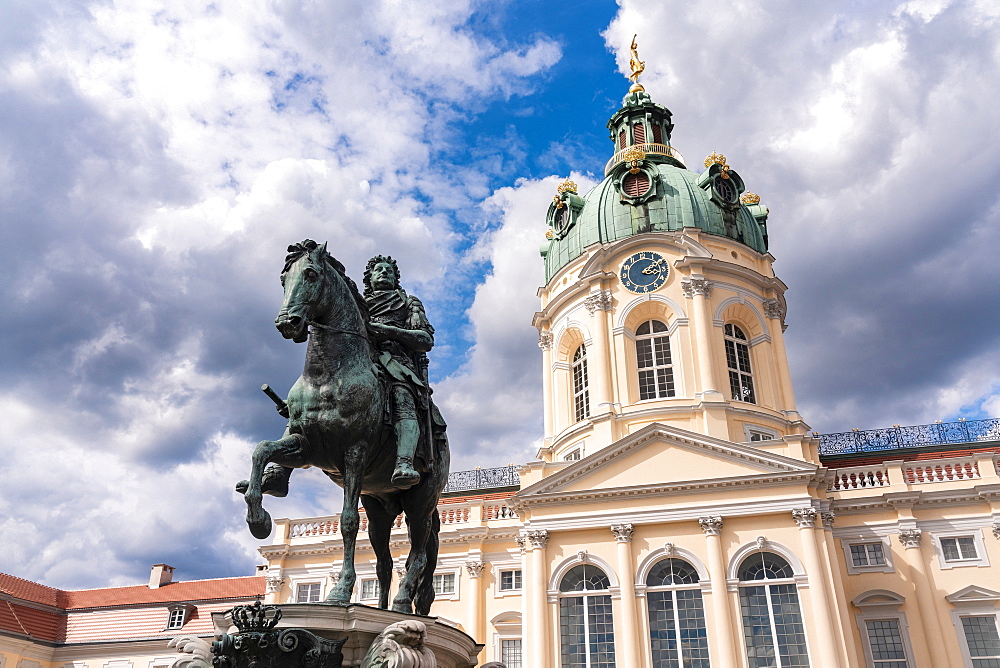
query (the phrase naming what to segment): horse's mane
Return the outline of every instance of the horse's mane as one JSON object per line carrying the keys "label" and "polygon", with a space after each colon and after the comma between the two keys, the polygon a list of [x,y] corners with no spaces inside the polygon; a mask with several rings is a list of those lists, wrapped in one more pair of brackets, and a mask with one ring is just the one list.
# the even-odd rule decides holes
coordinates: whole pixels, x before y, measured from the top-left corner
{"label": "horse's mane", "polygon": [[[341,276],[349,288],[361,315],[370,341],[375,347],[375,342],[368,327],[370,316],[368,305],[354,281],[347,275],[345,266],[324,249],[323,254],[324,261]],[[282,274],[286,273],[296,261],[304,255],[316,250],[319,246],[316,242],[310,239],[306,239],[301,242],[288,246]]]}

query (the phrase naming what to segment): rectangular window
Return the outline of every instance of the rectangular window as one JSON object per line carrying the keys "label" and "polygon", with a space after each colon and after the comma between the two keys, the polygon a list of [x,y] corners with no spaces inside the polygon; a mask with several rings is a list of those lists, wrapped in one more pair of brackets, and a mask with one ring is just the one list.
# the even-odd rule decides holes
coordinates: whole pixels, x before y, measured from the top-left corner
{"label": "rectangular window", "polygon": [[978,558],[974,536],[961,536],[959,537],[941,538],[940,542],[945,561],[951,562],[955,561],[974,560]]}
{"label": "rectangular window", "polygon": [[580,449],[576,449],[564,456],[564,461],[579,461],[581,458],[581,453]]}
{"label": "rectangular window", "polygon": [[865,622],[872,658],[872,665],[876,668],[907,668],[908,664],[898,620],[894,618],[889,619],[869,620]]}
{"label": "rectangular window", "polygon": [[456,577],[454,573],[446,573],[442,574],[435,574],[433,577],[433,589],[435,594],[440,595],[451,595],[455,593]]}
{"label": "rectangular window", "polygon": [[509,668],[523,668],[522,649],[522,642],[520,638],[517,639],[505,639],[501,640],[501,662]]}
{"label": "rectangular window", "polygon": [[320,583],[304,583],[298,585],[296,591],[296,603],[319,602],[320,598],[320,593],[321,587]]}
{"label": "rectangular window", "polygon": [[850,549],[852,562],[855,567],[883,566],[886,564],[883,548],[883,543],[879,542],[875,543],[862,543],[850,545]]}
{"label": "rectangular window", "polygon": [[379,584],[377,579],[364,579],[361,583],[361,587],[360,600],[375,600],[379,598],[380,594]]}
{"label": "rectangular window", "polygon": [[501,571],[500,576],[500,591],[507,591],[522,590],[522,572],[519,568],[514,570],[509,570]]}
{"label": "rectangular window", "polygon": [[185,620],[185,616],[186,610],[182,608],[178,609],[174,609],[170,611],[168,620],[167,629],[170,630],[179,629],[183,627]]}
{"label": "rectangular window", "polygon": [[974,668],[994,668],[1000,665],[1000,635],[997,628],[997,619],[995,615],[976,615],[961,618],[971,664]]}

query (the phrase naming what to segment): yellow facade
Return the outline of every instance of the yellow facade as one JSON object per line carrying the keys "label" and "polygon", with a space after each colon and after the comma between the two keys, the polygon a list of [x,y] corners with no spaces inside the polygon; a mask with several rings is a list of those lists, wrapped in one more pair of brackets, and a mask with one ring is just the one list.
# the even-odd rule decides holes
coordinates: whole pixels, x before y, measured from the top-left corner
{"label": "yellow facade", "polygon": [[[482,661],[507,659],[510,666],[901,666],[952,667],[989,666],[990,635],[998,626],[1000,535],[1000,489],[995,442],[919,455],[894,453],[824,466],[816,439],[796,412],[784,345],[784,285],[771,271],[772,258],[726,238],[689,228],[679,232],[641,234],[613,244],[596,244],[558,272],[540,292],[541,309],[535,316],[543,359],[545,434],[537,459],[519,466],[521,485],[516,494],[475,494],[442,502],[441,590],[432,612],[483,642]],[[312,583],[324,597],[339,566],[340,545],[334,517],[279,521],[275,543],[260,550],[268,560],[272,602],[291,602]],[[663,323],[672,353],[674,396],[640,398],[637,329],[652,319]],[[670,260],[669,277],[655,293],[634,295],[622,287],[618,270],[628,256],[651,250]],[[743,331],[750,362],[753,402],[734,398],[725,348],[729,323]],[[581,344],[586,349],[588,414],[580,418],[572,360]],[[359,581],[375,580],[374,555],[364,540],[359,549]],[[649,584],[666,566],[686,570],[688,580],[676,585]],[[593,574],[598,589],[563,591],[580,573]],[[405,530],[395,529],[392,554],[401,560],[406,554]],[[673,615],[674,630],[685,627],[689,642],[675,643],[665,616]],[[682,620],[700,600],[703,623]],[[372,604],[373,586],[361,584],[356,597]],[[747,580],[759,560],[768,579]]]}

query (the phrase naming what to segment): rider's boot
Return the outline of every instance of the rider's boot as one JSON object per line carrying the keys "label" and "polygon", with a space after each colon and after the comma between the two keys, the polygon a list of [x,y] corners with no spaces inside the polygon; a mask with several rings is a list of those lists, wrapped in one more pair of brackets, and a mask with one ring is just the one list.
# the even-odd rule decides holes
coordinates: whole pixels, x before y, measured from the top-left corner
{"label": "rider's boot", "polygon": [[392,484],[401,489],[406,489],[415,485],[420,479],[420,474],[413,468],[413,459],[420,435],[419,422],[413,419],[399,420],[395,425],[395,430],[397,445],[397,454],[396,465],[391,478]]}

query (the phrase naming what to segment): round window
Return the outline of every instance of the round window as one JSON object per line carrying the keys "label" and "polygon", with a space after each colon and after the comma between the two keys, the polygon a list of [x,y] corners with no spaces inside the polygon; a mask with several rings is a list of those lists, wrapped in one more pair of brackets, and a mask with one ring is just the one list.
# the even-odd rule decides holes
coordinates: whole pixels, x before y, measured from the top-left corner
{"label": "round window", "polygon": [[622,182],[622,189],[625,195],[632,197],[639,197],[645,194],[649,190],[650,184],[650,178],[645,172],[640,171],[637,173],[630,173],[626,175]]}

